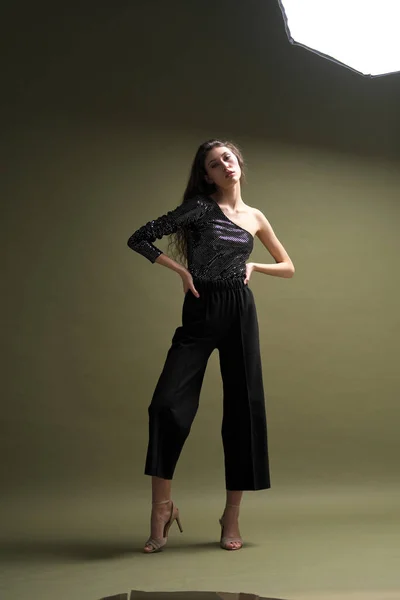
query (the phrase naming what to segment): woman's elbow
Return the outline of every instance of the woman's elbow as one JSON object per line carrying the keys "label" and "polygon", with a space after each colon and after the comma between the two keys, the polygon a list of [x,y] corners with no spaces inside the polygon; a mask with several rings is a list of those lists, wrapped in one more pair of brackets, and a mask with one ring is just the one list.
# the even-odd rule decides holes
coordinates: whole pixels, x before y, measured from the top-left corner
{"label": "woman's elbow", "polygon": [[128,238],[127,242],[127,246],[132,250],[136,251],[139,241],[137,237],[136,233],[134,233]]}
{"label": "woman's elbow", "polygon": [[293,264],[291,263],[290,263],[285,271],[284,277],[287,278],[291,278],[294,276],[295,272],[295,268]]}

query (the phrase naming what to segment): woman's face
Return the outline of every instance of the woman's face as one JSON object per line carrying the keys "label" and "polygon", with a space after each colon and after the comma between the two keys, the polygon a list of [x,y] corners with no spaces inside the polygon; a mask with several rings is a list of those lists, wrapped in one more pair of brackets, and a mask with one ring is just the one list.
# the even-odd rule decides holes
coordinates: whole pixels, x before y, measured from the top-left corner
{"label": "woman's face", "polygon": [[223,146],[221,147],[216,147],[208,152],[205,159],[206,181],[209,183],[213,183],[220,188],[227,188],[231,187],[241,179],[241,169],[237,157],[228,147]]}

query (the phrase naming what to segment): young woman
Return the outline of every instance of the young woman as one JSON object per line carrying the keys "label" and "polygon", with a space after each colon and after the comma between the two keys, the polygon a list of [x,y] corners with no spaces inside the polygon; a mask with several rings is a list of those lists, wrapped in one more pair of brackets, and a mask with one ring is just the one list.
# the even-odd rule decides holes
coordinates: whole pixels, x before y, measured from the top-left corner
{"label": "young woman", "polygon": [[[195,156],[182,205],[138,229],[128,240],[128,246],[148,259],[175,271],[182,278],[184,295],[182,325],[177,328],[149,408],[149,441],[144,474],[152,476],[152,499],[151,534],[143,550],[148,553],[156,552],[166,544],[169,529],[175,519],[182,532],[178,509],[171,500],[171,482],[177,462],[197,411],[200,392],[208,359],[214,349],[218,348],[223,386],[223,411],[222,434],[225,464],[226,505],[220,521],[221,529],[220,545],[225,550],[236,550],[242,547],[238,523],[239,509],[243,491],[267,489],[270,485],[265,405],[257,318],[253,295],[248,285],[253,272],[288,278],[294,274],[293,263],[262,212],[245,204],[241,195],[241,183],[243,175],[243,159],[239,150],[230,142],[211,140],[200,145]],[[259,264],[248,261],[256,235],[275,260],[275,264]],[[152,242],[170,234],[180,262],[174,260],[159,250]],[[187,268],[180,263],[187,262]]]}

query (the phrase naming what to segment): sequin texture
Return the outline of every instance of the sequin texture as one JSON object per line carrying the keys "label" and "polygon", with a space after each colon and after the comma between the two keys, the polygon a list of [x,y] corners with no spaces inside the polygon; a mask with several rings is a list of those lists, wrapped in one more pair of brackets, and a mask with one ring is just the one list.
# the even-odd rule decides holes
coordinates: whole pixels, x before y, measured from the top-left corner
{"label": "sequin texture", "polygon": [[153,244],[156,240],[176,232],[180,229],[186,230],[188,242],[188,269],[194,279],[213,281],[245,277],[246,263],[253,249],[254,239],[252,234],[229,219],[214,200],[205,196],[196,196],[164,215],[142,226],[130,236],[127,243],[130,248],[154,263],[163,252]]}

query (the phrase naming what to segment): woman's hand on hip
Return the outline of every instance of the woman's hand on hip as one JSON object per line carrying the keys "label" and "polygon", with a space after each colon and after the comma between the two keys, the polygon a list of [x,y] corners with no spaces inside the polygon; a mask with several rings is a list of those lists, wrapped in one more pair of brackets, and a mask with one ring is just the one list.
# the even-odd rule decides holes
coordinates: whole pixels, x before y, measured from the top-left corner
{"label": "woman's hand on hip", "polygon": [[199,298],[200,296],[196,289],[195,289],[192,276],[189,271],[185,270],[184,272],[180,273],[180,275],[182,279],[183,284],[183,288],[185,295],[189,290],[195,297]]}
{"label": "woman's hand on hip", "polygon": [[247,286],[248,282],[249,284],[250,278],[254,269],[254,263],[250,263],[252,262],[246,264],[246,273],[244,282]]}

